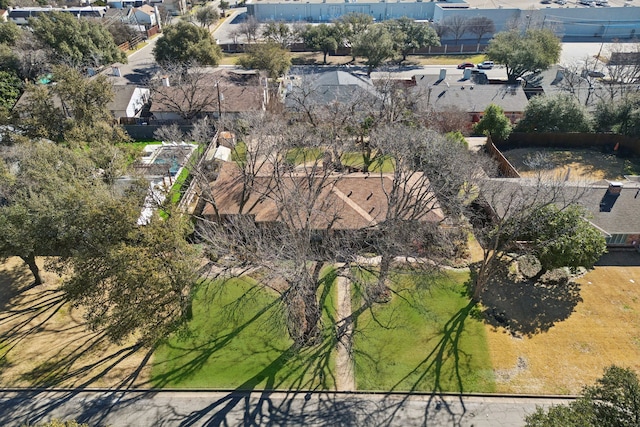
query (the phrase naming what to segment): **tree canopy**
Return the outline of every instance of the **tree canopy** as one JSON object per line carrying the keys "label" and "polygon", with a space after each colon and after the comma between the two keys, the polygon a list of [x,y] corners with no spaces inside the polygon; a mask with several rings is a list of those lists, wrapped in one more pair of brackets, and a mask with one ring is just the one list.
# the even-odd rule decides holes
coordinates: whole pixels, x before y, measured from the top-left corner
{"label": "tree canopy", "polygon": [[491,103],[486,109],[482,118],[474,127],[474,132],[481,134],[488,135],[502,141],[506,140],[512,131],[511,123],[504,113],[503,109],[499,106]]}
{"label": "tree canopy", "polygon": [[369,27],[364,31],[354,40],[352,48],[355,55],[364,57],[366,59],[365,63],[367,66],[367,74],[370,75],[373,70],[378,67],[387,60],[394,57],[395,52],[394,37],[387,28],[381,24],[376,24]]}
{"label": "tree canopy", "polygon": [[319,25],[307,25],[301,35],[304,42],[309,48],[315,51],[319,51],[323,53],[323,64],[327,62],[327,54],[334,51],[339,47],[339,43],[341,39],[338,28],[332,25],[321,24]]}
{"label": "tree canopy", "polygon": [[611,366],[605,369],[604,377],[598,379],[595,385],[585,387],[582,392],[582,396],[570,404],[553,406],[546,411],[538,406],[536,412],[526,417],[526,427],[628,427],[640,425],[640,383],[636,374],[632,369],[615,366]]}
{"label": "tree canopy", "polygon": [[635,137],[640,136],[640,95],[636,94],[629,94],[616,101],[612,102],[601,101],[597,104],[594,113],[595,130],[602,132],[613,132],[628,136]]}
{"label": "tree canopy", "polygon": [[157,41],[153,52],[156,59],[160,64],[175,63],[188,63],[195,62],[202,65],[210,65],[214,66],[218,64],[222,55],[220,47],[214,41],[210,33],[207,29],[198,27],[190,23],[181,21],[174,25],[170,25],[164,28],[164,36]]}
{"label": "tree canopy", "polygon": [[270,78],[275,79],[285,74],[291,66],[291,56],[289,51],[276,42],[268,42],[264,43],[257,43],[248,47],[246,54],[239,58],[238,64],[245,68],[262,70],[266,72]]}
{"label": "tree canopy", "polygon": [[517,131],[524,132],[589,132],[591,129],[591,120],[588,112],[575,98],[569,94],[560,93],[552,96],[546,95],[536,96],[531,99],[527,105],[524,112],[524,116],[517,125]]}
{"label": "tree canopy", "polygon": [[439,46],[440,42],[435,30],[425,23],[419,23],[407,17],[397,19],[384,22],[389,29],[393,37],[395,50],[402,55],[402,61],[406,60],[407,54],[413,50],[429,46]]}
{"label": "tree canopy", "polygon": [[528,224],[523,224],[523,234],[520,239],[531,243],[534,248],[533,252],[536,256],[545,270],[563,267],[568,267],[575,269],[579,267],[592,268],[595,263],[606,251],[606,241],[604,235],[587,221],[587,211],[579,205],[573,204],[561,210],[555,205],[547,205],[536,211]]}
{"label": "tree canopy", "polygon": [[41,14],[36,18],[30,18],[30,25],[36,37],[51,50],[50,62],[69,65],[75,68],[86,66],[97,66],[110,64],[118,62],[127,63],[127,58],[124,52],[119,49],[114,42],[113,38],[103,25],[87,19],[77,19],[73,14],[61,12]]}
{"label": "tree canopy", "polygon": [[497,63],[505,65],[509,82],[515,82],[518,78],[547,69],[559,61],[561,49],[561,42],[551,29],[529,29],[523,34],[518,30],[514,30],[497,33],[490,41],[486,53],[487,57]]}

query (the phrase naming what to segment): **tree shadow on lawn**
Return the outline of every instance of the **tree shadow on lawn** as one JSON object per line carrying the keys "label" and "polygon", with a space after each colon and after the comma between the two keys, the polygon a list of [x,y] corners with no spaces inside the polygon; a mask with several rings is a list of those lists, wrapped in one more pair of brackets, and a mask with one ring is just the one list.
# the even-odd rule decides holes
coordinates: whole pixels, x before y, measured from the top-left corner
{"label": "tree shadow on lawn", "polygon": [[483,313],[487,323],[495,327],[503,327],[507,329],[513,334],[523,334],[529,336],[542,332],[546,332],[558,322],[565,320],[570,316],[578,303],[582,301],[580,294],[580,285],[573,281],[563,284],[544,283],[540,281],[521,279],[515,280],[510,277],[506,266],[502,266],[494,274],[481,296],[481,301],[485,309]]}
{"label": "tree shadow on lawn", "polygon": [[0,312],[4,312],[11,305],[11,301],[22,293],[35,287],[35,281],[32,279],[30,271],[22,261],[14,265],[5,264],[6,267],[0,270]]}
{"label": "tree shadow on lawn", "polygon": [[[437,417],[439,423],[445,421],[453,425],[459,425],[467,412],[462,396],[465,391],[463,371],[469,371],[463,368],[463,364],[469,364],[472,356],[460,348],[460,339],[465,327],[465,322],[469,316],[473,314],[476,304],[471,300],[467,305],[456,312],[444,325],[436,336],[440,337],[432,349],[425,358],[395,384],[391,390],[395,391],[407,381],[411,381],[412,385],[402,399],[398,401],[397,397],[391,395],[383,400],[384,406],[388,409],[381,413],[376,425],[383,426],[396,425],[396,419],[412,394],[424,389],[425,384],[429,384],[430,393],[425,402],[423,410],[422,425],[427,426],[429,421]],[[453,405],[442,397],[446,394],[451,394],[450,386],[443,385],[443,380],[450,383],[452,379],[458,391],[461,410],[454,410]],[[453,366],[444,366],[449,364]]]}

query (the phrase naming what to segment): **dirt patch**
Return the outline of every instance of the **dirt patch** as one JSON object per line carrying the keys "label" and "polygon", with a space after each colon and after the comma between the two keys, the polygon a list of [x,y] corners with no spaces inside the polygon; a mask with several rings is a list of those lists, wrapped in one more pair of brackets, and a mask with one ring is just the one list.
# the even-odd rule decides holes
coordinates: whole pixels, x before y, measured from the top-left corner
{"label": "dirt patch", "polygon": [[[605,266],[596,268],[577,280],[580,287],[580,297],[566,319],[556,321],[544,331],[530,335],[514,335],[503,327],[486,326],[489,347],[497,383],[497,392],[514,393],[534,393],[571,394],[578,393],[584,385],[591,384],[602,375],[604,368],[612,364],[630,367],[640,372],[640,267]],[[525,312],[533,313],[542,308],[533,305],[528,308],[524,304],[519,308]],[[544,300],[533,304],[547,304]],[[570,295],[576,290],[567,290]]]}
{"label": "dirt patch", "polygon": [[13,257],[0,264],[0,382],[4,387],[23,386],[81,386],[106,387],[140,385],[148,384],[149,372],[148,360],[149,355],[129,342],[117,346],[110,343],[100,334],[87,330],[82,319],[82,312],[64,301],[62,292],[58,290],[61,280],[57,275],[43,272],[43,285],[33,287],[33,279],[20,259]]}
{"label": "dirt patch", "polygon": [[510,150],[502,151],[505,156],[522,176],[533,176],[539,171],[545,171],[553,175],[564,178],[568,176],[570,180],[589,179],[598,180],[602,179],[615,180],[623,179],[623,175],[631,175],[640,173],[640,158],[622,158],[610,153],[587,149],[581,150],[554,149],[548,148],[519,148]]}

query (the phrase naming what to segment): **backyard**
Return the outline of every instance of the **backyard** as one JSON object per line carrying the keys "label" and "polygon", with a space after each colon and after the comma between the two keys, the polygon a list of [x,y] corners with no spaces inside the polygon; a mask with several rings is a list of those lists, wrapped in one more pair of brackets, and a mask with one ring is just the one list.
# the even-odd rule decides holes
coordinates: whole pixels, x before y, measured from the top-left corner
{"label": "backyard", "polygon": [[578,150],[542,148],[519,148],[502,151],[504,155],[522,176],[531,176],[540,171],[544,171],[564,179],[568,175],[570,179],[591,179],[595,180],[606,179],[612,180],[623,179],[623,175],[640,175],[640,158],[635,157],[627,158],[619,157],[612,153],[607,153],[597,150],[586,149]]}

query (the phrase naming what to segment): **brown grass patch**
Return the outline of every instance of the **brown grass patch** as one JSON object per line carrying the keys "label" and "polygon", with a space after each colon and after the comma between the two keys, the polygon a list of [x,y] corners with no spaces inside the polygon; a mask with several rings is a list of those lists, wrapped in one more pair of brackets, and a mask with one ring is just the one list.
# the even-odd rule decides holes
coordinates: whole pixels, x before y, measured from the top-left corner
{"label": "brown grass patch", "polygon": [[61,279],[53,273],[43,272],[44,284],[36,287],[32,286],[33,280],[29,271],[19,258],[13,257],[0,265],[0,385],[7,387],[42,386],[83,386],[106,387],[140,385],[148,384],[149,375],[148,354],[134,346],[132,341],[119,346],[109,343],[101,334],[89,331],[83,323],[82,312],[64,301],[59,287]]}
{"label": "brown grass patch", "polygon": [[582,302],[578,303],[569,318],[556,324],[547,331],[528,337],[515,337],[502,328],[486,327],[490,353],[497,379],[497,392],[514,393],[529,393],[574,394],[579,392],[584,385],[591,384],[602,375],[604,368],[612,364],[630,367],[640,372],[640,267],[597,267],[580,279]]}
{"label": "brown grass patch", "polygon": [[[596,180],[605,179],[613,180],[622,179],[624,175],[634,174],[640,171],[640,158],[622,158],[612,154],[590,149],[575,150],[544,148],[517,148],[502,152],[522,176],[533,176],[540,170],[544,170],[553,175],[565,178],[568,172],[570,179],[592,179]],[[532,160],[536,166],[531,165]]]}

